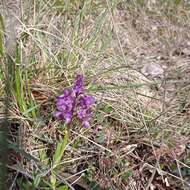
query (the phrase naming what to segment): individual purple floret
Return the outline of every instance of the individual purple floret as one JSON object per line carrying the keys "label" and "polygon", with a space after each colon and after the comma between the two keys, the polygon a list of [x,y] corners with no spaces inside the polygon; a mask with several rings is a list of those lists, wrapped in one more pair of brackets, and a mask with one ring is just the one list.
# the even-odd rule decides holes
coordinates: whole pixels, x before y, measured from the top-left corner
{"label": "individual purple floret", "polygon": [[84,79],[82,75],[78,74],[76,77],[75,81],[74,82],[73,89],[76,94],[76,96],[77,96],[83,92],[84,84]]}
{"label": "individual purple floret", "polygon": [[87,95],[82,95],[81,97],[80,95],[79,102],[80,107],[84,108],[88,108],[89,107],[95,103],[95,98],[91,96]]}
{"label": "individual purple floret", "polygon": [[54,114],[55,117],[59,119],[64,120],[67,124],[71,122],[75,111],[76,113],[78,119],[82,122],[83,126],[87,128],[88,127],[90,126],[89,122],[92,116],[92,106],[95,102],[95,98],[91,96],[87,95],[84,94],[84,80],[83,76],[78,74],[76,77],[76,79],[74,81],[73,87],[69,88],[64,90],[62,95],[58,96],[56,100],[56,104],[57,110]]}

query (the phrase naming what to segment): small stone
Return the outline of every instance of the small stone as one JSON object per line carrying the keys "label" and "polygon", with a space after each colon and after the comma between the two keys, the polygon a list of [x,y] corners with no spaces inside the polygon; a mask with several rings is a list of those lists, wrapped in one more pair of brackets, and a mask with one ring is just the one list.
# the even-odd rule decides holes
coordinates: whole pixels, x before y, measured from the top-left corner
{"label": "small stone", "polygon": [[150,75],[150,76],[154,77],[163,76],[164,70],[159,64],[153,63],[149,63],[151,64],[146,64],[141,70],[142,73],[146,76]]}

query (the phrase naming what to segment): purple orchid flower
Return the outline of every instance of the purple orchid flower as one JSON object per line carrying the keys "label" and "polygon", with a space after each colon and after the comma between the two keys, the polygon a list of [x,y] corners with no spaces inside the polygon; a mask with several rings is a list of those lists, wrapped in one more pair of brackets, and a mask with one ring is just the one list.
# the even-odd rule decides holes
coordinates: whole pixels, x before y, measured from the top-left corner
{"label": "purple orchid flower", "polygon": [[77,117],[84,127],[86,128],[90,126],[90,120],[92,117],[92,107],[95,102],[95,98],[91,96],[87,95],[84,94],[84,78],[83,76],[78,74],[74,82],[73,87],[69,88],[64,90],[62,95],[58,96],[56,100],[56,104],[57,110],[54,114],[55,117],[61,120],[64,120],[67,124],[71,122],[75,111],[76,111],[76,113]]}

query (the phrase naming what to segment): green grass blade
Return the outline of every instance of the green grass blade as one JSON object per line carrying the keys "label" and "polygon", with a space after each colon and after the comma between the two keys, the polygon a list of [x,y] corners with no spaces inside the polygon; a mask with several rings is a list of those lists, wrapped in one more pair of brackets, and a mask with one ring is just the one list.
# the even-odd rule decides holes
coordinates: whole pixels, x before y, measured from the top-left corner
{"label": "green grass blade", "polygon": [[79,38],[77,37],[80,36],[79,34],[81,26],[81,25],[86,14],[91,4],[92,0],[87,0],[89,1],[84,1],[84,3],[82,8],[78,16],[76,17],[74,27],[74,43],[76,43],[76,41],[79,41],[75,39]]}
{"label": "green grass blade", "polygon": [[3,36],[4,26],[3,19],[0,13],[0,57],[2,58],[4,54],[4,49],[3,40]]}
{"label": "green grass blade", "polygon": [[8,144],[8,148],[11,149],[12,149],[17,153],[21,154],[23,156],[28,160],[31,161],[32,160],[36,162],[40,161],[39,160],[27,153],[22,149],[21,148],[20,149],[18,145],[13,143],[9,141],[7,144]]}
{"label": "green grass blade", "polygon": [[85,43],[84,48],[87,50],[91,50],[94,46],[97,39],[102,29],[102,27],[103,27],[106,20],[106,16],[108,12],[107,9],[104,9],[100,14],[96,20],[95,25],[91,33],[91,35],[87,42]]}

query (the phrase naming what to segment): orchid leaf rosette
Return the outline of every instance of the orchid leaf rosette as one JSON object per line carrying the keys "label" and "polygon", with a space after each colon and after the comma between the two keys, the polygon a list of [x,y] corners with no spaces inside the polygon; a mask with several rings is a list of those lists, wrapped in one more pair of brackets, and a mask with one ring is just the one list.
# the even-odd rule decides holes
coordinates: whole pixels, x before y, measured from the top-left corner
{"label": "orchid leaf rosette", "polygon": [[84,127],[86,128],[90,126],[90,121],[92,117],[93,114],[92,107],[95,103],[95,99],[93,96],[87,95],[85,94],[84,89],[84,79],[83,75],[78,74],[75,79],[74,82],[73,86],[64,90],[62,95],[58,96],[56,99],[56,111],[53,115],[58,119],[63,120],[67,124],[71,123],[72,119],[76,114],[77,119],[81,122]]}

